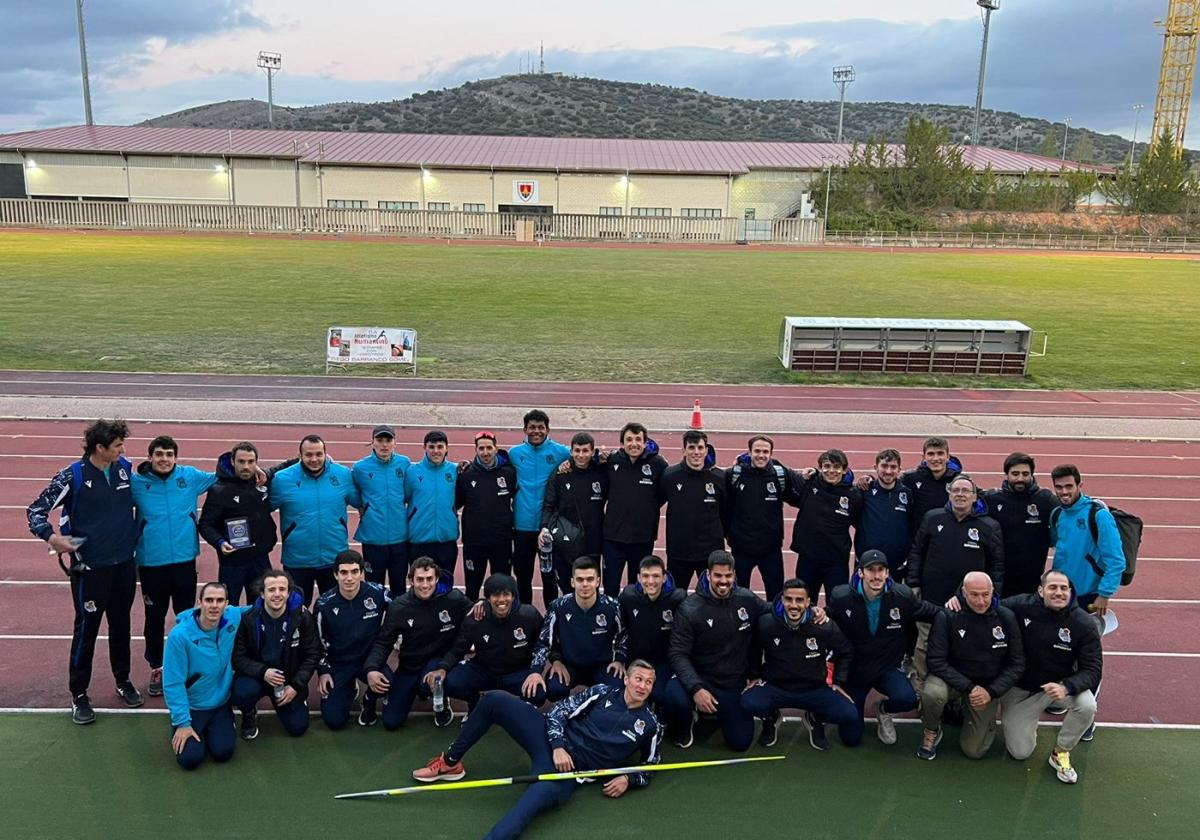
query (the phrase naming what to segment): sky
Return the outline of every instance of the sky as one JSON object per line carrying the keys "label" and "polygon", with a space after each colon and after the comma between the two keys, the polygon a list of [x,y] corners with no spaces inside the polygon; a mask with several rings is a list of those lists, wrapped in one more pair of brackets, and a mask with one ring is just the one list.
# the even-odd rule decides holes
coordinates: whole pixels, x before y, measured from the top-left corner
{"label": "sky", "polygon": [[[254,66],[258,50],[282,52],[283,68],[275,78],[275,102],[284,106],[399,99],[420,92],[517,72],[544,42],[546,70],[617,80],[687,86],[727,97],[835,100],[830,67],[851,63],[858,78],[847,90],[847,99],[974,105],[982,29],[980,11],[972,0],[757,0],[752,3],[706,0],[623,0],[424,3],[390,0],[210,0],[84,0],[94,121],[105,124],[126,124],[208,102],[266,96],[266,76]],[[1163,39],[1153,21],[1166,15],[1167,0],[1002,0],[991,21],[985,106],[1131,137],[1136,103],[1144,103],[1138,138],[1147,139]],[[75,10],[73,0],[0,0],[0,133],[84,122]],[[1200,125],[1193,119],[1188,145],[1200,145]]]}

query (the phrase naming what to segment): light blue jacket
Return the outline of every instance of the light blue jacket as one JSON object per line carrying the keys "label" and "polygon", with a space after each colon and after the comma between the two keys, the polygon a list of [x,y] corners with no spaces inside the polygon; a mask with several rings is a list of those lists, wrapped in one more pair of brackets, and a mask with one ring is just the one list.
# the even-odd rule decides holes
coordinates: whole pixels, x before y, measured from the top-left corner
{"label": "light blue jacket", "polygon": [[[1110,598],[1117,590],[1126,563],[1119,533],[1112,515],[1105,506],[1082,494],[1072,506],[1061,508],[1055,519],[1056,540],[1053,568],[1066,574],[1079,598],[1095,594]],[[1096,518],[1098,541],[1093,540],[1088,520],[1093,503],[1097,505]],[[1097,571],[1096,566],[1103,571],[1103,575]]]}
{"label": "light blue jacket", "polygon": [[409,539],[412,543],[444,542],[458,539],[458,519],[455,509],[455,491],[458,466],[448,458],[439,466],[433,465],[426,456],[409,468],[405,478],[406,495],[408,499]]}
{"label": "light blue jacket", "polygon": [[279,509],[282,547],[282,566],[292,568],[322,568],[331,566],[337,554],[348,548],[347,523],[347,506],[361,507],[361,499],[349,468],[333,462],[327,458],[322,472],[314,478],[299,462],[275,474],[271,482],[269,496],[272,509]]}
{"label": "light blue jacket", "polygon": [[194,608],[181,612],[166,641],[163,662],[163,692],[173,727],[191,726],[191,712],[217,708],[229,700],[233,678],[231,657],[237,630],[243,613],[251,607],[227,606],[218,627],[211,631],[204,631],[199,624],[199,610]]}
{"label": "light blue jacket", "polygon": [[405,485],[405,476],[411,465],[410,459],[395,452],[387,463],[381,460],[372,452],[354,464],[352,469],[353,481],[360,494],[364,507],[354,538],[361,543],[376,545],[391,545],[408,541],[408,516]]}
{"label": "light blue jacket", "polygon": [[142,462],[132,480],[132,491],[139,531],[139,537],[135,551],[138,566],[160,566],[196,560],[199,553],[199,543],[197,527],[198,498],[216,483],[217,475],[190,466],[178,465],[167,476],[160,476],[151,469],[149,462]]}
{"label": "light blue jacket", "polygon": [[570,457],[570,448],[548,438],[545,442],[535,448],[527,441],[509,449],[509,457],[516,470],[518,491],[514,503],[514,526],[517,531],[539,531],[544,494],[547,483],[560,464]]}

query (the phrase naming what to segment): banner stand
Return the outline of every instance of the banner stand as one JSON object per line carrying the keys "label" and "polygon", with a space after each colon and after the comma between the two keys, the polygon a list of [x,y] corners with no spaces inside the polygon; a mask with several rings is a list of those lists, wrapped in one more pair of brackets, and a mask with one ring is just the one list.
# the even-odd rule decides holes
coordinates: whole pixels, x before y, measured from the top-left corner
{"label": "banner stand", "polygon": [[414,329],[394,327],[357,327],[335,326],[327,329],[325,344],[326,349],[325,374],[333,371],[344,372],[351,366],[363,364],[374,364],[411,369],[412,376],[416,376],[417,333]]}

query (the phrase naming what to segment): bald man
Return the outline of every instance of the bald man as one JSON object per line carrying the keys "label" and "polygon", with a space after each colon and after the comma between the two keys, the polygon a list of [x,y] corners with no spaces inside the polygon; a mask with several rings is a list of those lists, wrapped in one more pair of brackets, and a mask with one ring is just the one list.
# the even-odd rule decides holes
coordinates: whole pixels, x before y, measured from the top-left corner
{"label": "bald man", "polygon": [[964,578],[957,595],[959,603],[965,605],[960,611],[938,614],[929,633],[927,653],[929,673],[921,692],[924,735],[917,757],[933,761],[942,737],[941,721],[943,709],[951,698],[963,698],[965,710],[960,746],[964,754],[973,759],[982,758],[990,749],[996,733],[996,717],[1000,700],[1017,682],[1024,670],[1024,656],[1019,622],[1011,610],[998,604],[991,578],[984,572],[970,572]]}

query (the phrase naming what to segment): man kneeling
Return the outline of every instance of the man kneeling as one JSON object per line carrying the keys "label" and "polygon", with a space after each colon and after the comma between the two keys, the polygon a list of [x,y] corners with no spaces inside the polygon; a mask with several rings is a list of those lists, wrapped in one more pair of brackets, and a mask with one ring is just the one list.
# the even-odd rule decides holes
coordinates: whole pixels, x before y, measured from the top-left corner
{"label": "man kneeling", "polygon": [[[453,745],[412,774],[417,781],[461,780],[466,774],[461,760],[473,745],[483,737],[493,724],[501,726],[530,757],[533,775],[621,767],[636,750],[640,752],[639,764],[657,764],[661,730],[657,719],[646,703],[653,689],[655,670],[649,663],[637,659],[628,666],[623,688],[599,684],[555,704],[545,715],[514,695],[499,691],[488,692],[471,713]],[[515,806],[492,828],[485,840],[505,840],[518,837],[538,813],[564,804],[577,789],[578,780],[535,782],[529,786]],[[643,787],[649,783],[649,773],[641,772],[611,777],[603,786],[604,795],[617,799],[631,787]]]}

